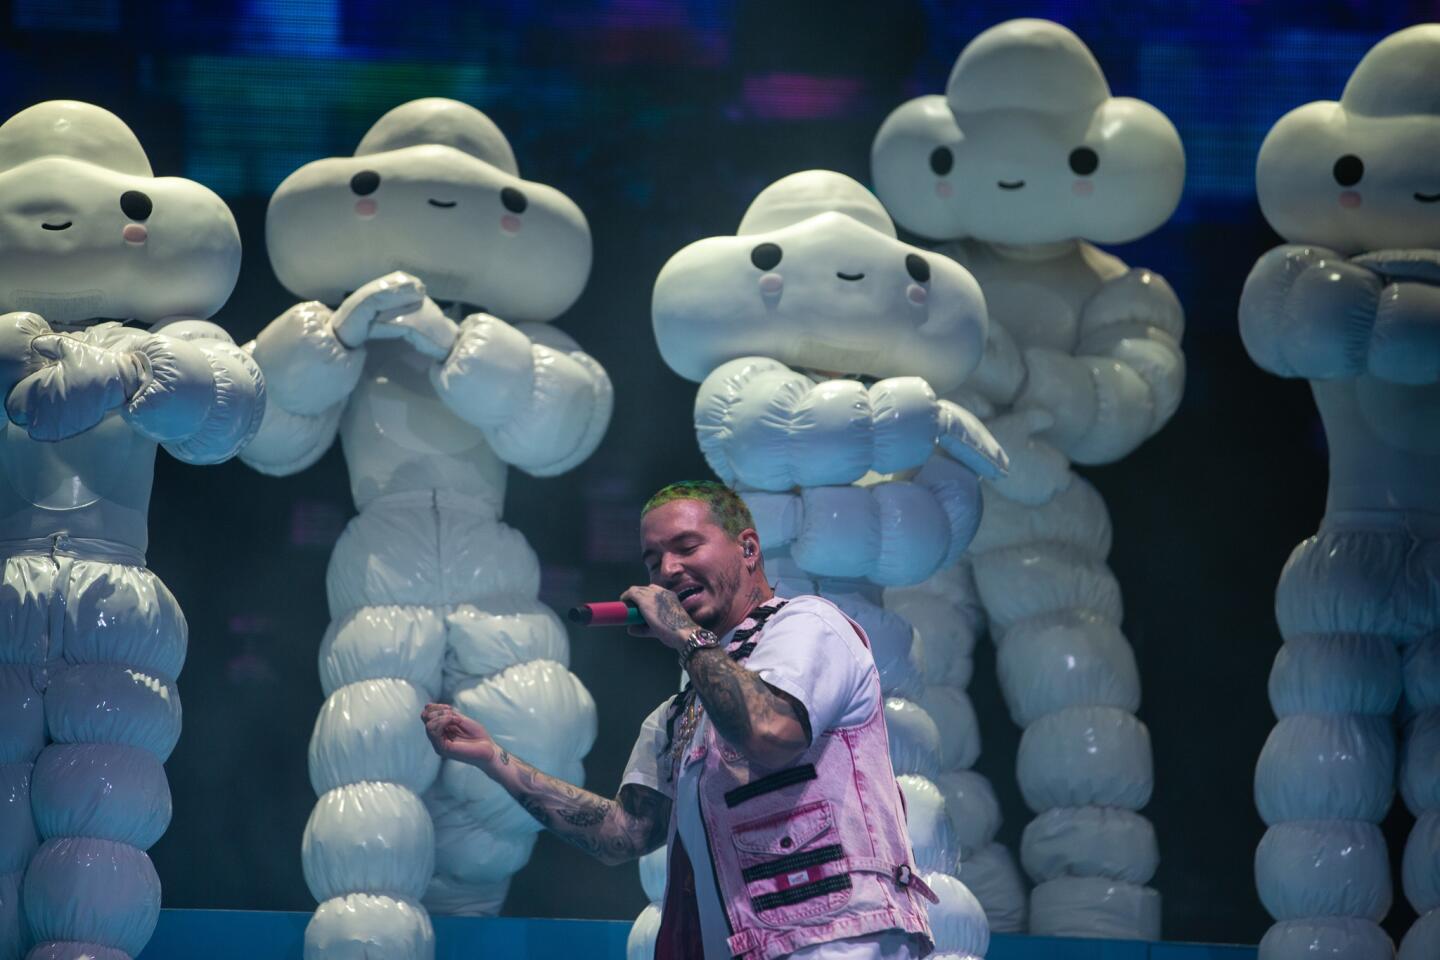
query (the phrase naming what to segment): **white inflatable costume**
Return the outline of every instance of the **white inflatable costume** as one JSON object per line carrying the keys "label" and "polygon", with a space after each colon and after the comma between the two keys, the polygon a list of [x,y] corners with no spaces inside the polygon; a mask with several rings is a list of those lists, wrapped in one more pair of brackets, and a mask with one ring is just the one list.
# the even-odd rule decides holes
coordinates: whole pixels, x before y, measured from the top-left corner
{"label": "white inflatable costume", "polygon": [[243,459],[264,473],[290,474],[316,461],[339,432],[358,511],[336,546],[326,578],[332,622],[320,648],[320,675],[327,698],[309,746],[312,783],[320,798],[304,833],[303,862],[307,881],[320,906],[306,933],[306,957],[428,957],[434,952],[431,926],[421,902],[440,913],[497,913],[512,875],[527,861],[540,825],[476,768],[435,757],[418,716],[427,699],[446,700],[484,723],[499,742],[547,772],[578,783],[595,731],[594,704],[568,669],[568,634],[553,613],[537,601],[539,563],[523,537],[500,520],[509,465],[536,476],[557,475],[586,459],[608,425],[613,400],[608,376],[569,337],[546,324],[578,298],[592,262],[589,228],[577,205],[551,187],[520,179],[509,143],[485,115],[455,100],[423,99],[394,108],[371,127],[352,157],[322,159],[300,168],[277,188],[266,219],[269,256],[282,284],[308,301],[292,307],[263,330],[250,348],[270,383],[271,401],[262,428]]}
{"label": "white inflatable costume", "polygon": [[[922,96],[895,109],[878,133],[871,156],[877,192],[899,224],[934,241],[973,273],[985,295],[991,322],[983,363],[955,397],[981,413],[1012,459],[1011,475],[985,490],[984,520],[971,548],[969,569],[886,600],[924,623],[974,625],[983,615],[996,644],[1000,684],[1013,718],[1025,728],[1018,756],[1018,783],[1036,817],[1025,829],[1020,858],[1036,885],[1029,903],[1029,931],[1039,934],[1153,939],[1159,937],[1159,895],[1147,885],[1159,862],[1153,827],[1136,812],[1147,804],[1153,786],[1149,734],[1134,715],[1141,697],[1134,656],[1122,632],[1120,587],[1106,565],[1111,525],[1101,497],[1068,465],[1107,463],[1128,453],[1165,423],[1178,406],[1183,385],[1182,309],[1164,279],[1147,270],[1133,269],[1090,244],[1134,240],[1164,223],[1178,203],[1185,171],[1182,147],[1174,128],[1158,110],[1138,100],[1113,96],[1093,55],[1072,32],[1046,20],[1015,20],[984,31],[961,52],[944,95]],[[1025,929],[1023,889],[1008,853],[992,842],[1000,819],[987,783],[970,773],[953,814],[964,833],[965,876],[997,930]]]}
{"label": "white inflatable costume", "polygon": [[29,107],[0,126],[0,392],[8,416],[0,421],[0,919],[0,959],[20,958],[29,939],[31,960],[121,960],[139,953],[153,933],[160,905],[160,883],[146,852],[168,827],[172,805],[163,765],[181,734],[181,710],[176,684],[187,646],[186,623],[174,597],[144,563],[156,445],[187,463],[210,464],[230,458],[258,427],[265,400],[258,369],[221,328],[205,320],[226,302],[239,272],[240,241],[232,215],[218,196],[188,179],[156,178],[134,133],[111,113],[89,104],[55,100]]}
{"label": "white inflatable costume", "polygon": [[[662,357],[679,375],[701,383],[693,415],[702,452],[720,479],[741,491],[755,517],[770,578],[780,595],[821,594],[834,601],[866,628],[880,673],[894,766],[908,800],[911,835],[919,867],[932,874],[955,872],[958,851],[935,778],[944,766],[978,749],[972,708],[962,692],[932,688],[920,671],[911,624],[880,606],[884,586],[917,583],[957,561],[979,525],[979,477],[1003,473],[1006,455],[973,414],[935,394],[956,387],[981,359],[986,329],[985,303],[971,275],[952,261],[900,242],[881,204],[864,187],[842,174],[816,170],[784,177],[758,194],[734,235],[702,239],[674,255],[656,278],[652,316]],[[961,884],[939,880],[930,884],[946,899],[931,911],[942,957],[982,955],[989,938],[984,916]]]}
{"label": "white inflatable costume", "polygon": [[1403,960],[1440,958],[1440,219],[1440,24],[1410,27],[1382,41],[1362,59],[1337,102],[1311,102],[1281,117],[1262,145],[1257,166],[1258,197],[1266,219],[1287,242],[1261,257],[1247,281],[1240,305],[1241,334],[1252,359],[1270,373],[1309,380],[1329,445],[1329,498],[1318,533],[1295,548],[1280,577],[1275,610],[1284,641],[1269,680],[1270,701],[1279,719],[1258,760],[1254,798],[1268,829],[1255,855],[1259,896],[1276,922],[1260,943],[1261,960],[1376,960],[1393,956],[1393,945],[1377,924],[1390,910],[1392,891],[1386,844],[1378,825],[1390,809],[1396,786],[1417,820],[1403,852],[1403,891],[1420,916],[1400,945]]}

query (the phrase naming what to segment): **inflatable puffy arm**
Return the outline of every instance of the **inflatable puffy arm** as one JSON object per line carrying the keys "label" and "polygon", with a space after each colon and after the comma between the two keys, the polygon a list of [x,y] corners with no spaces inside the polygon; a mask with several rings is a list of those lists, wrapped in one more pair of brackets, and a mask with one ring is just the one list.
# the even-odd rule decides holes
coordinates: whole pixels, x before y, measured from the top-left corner
{"label": "inflatable puffy arm", "polygon": [[1006,469],[1005,454],[976,417],[949,401],[938,400],[923,378],[899,376],[878,381],[869,387],[856,380],[828,380],[817,383],[773,359],[749,356],[720,365],[702,382],[695,404],[695,422],[701,449],[709,465],[726,483],[773,491],[851,483],[868,472],[891,473],[919,466],[929,459],[937,444],[981,476],[998,476]]}
{"label": "inflatable puffy arm", "polygon": [[978,475],[938,452],[910,481],[886,481],[869,486],[843,485],[806,488],[797,493],[744,492],[743,496],[754,517],[763,549],[787,546],[793,559],[810,573],[825,576],[862,578],[882,586],[914,584],[955,563],[974,537],[982,515]]}
{"label": "inflatable puffy arm", "polygon": [[1440,289],[1423,281],[1389,280],[1369,267],[1322,247],[1284,244],[1263,255],[1247,279],[1239,306],[1241,333],[1248,352],[1258,365],[1275,375],[1321,380],[1347,378],[1366,373],[1397,383],[1416,385],[1440,381],[1440,327],[1434,320],[1440,313]]}
{"label": "inflatable puffy arm", "polygon": [[1076,463],[1107,463],[1125,455],[1158,430],[1177,409],[1183,389],[1184,361],[1179,345],[1183,327],[1183,311],[1171,288],[1161,277],[1146,270],[1133,269],[1106,282],[1084,307],[1074,356],[1045,348],[1030,348],[1024,352],[1028,378],[1014,404],[1016,409],[1039,408],[1052,412],[1056,421],[1047,437]]}
{"label": "inflatable puffy arm", "polygon": [[32,370],[6,393],[5,410],[11,422],[24,428],[32,440],[53,442],[77,436],[99,424],[111,411],[124,405],[147,381],[147,360],[128,343],[117,346],[110,338],[98,338],[90,329],[77,334],[40,331],[26,339],[27,332],[39,328],[32,314],[30,321],[12,328],[12,351],[22,357],[18,366]]}
{"label": "inflatable puffy arm", "polygon": [[0,401],[5,400],[16,385],[41,367],[45,361],[34,350],[32,344],[35,337],[53,332],[48,323],[36,314],[28,312],[12,312],[0,316]]}
{"label": "inflatable puffy arm", "polygon": [[0,379],[9,418],[37,440],[56,441],[87,432],[117,407],[138,433],[164,446],[178,458],[190,463],[214,463],[230,458],[254,433],[264,406],[264,384],[254,364],[217,325],[198,320],[175,321],[153,335],[111,323],[72,333],[56,333],[36,314],[15,313],[0,320]]}
{"label": "inflatable puffy arm", "polygon": [[363,370],[365,355],[364,347],[348,348],[338,338],[331,309],[313,301],[296,304],[267,326],[246,348],[265,373],[269,399],[259,431],[240,456],[248,465],[266,474],[283,475],[297,472],[315,462],[333,442],[345,401],[356,385]]}
{"label": "inflatable puffy arm", "polygon": [[148,370],[148,379],[130,399],[123,417],[141,434],[163,445],[176,458],[191,464],[216,464],[232,457],[256,434],[263,417],[266,397],[264,382],[254,360],[233,342],[223,328],[204,320],[185,320],[167,324],[162,331],[140,339],[138,346]]}
{"label": "inflatable puffy arm", "polygon": [[480,428],[494,451],[507,462],[536,476],[558,475],[580,463],[593,452],[608,425],[613,402],[611,382],[602,367],[561,332],[538,322],[514,326],[487,314],[473,314],[464,321],[449,356],[431,371],[431,381],[444,403],[460,417]]}

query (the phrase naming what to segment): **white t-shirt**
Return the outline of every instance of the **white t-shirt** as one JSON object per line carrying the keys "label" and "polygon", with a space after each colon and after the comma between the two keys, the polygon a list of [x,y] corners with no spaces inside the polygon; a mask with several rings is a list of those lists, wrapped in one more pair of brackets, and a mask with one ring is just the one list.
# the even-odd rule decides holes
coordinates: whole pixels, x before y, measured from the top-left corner
{"label": "white t-shirt", "polygon": [[[742,665],[800,702],[807,711],[812,735],[865,722],[881,702],[879,678],[873,658],[848,619],[834,605],[816,596],[795,597],[766,621],[754,651]],[[668,700],[645,718],[622,780],[654,789],[672,800],[678,832],[693,865],[705,960],[729,960],[728,930],[709,857],[709,846],[700,812],[698,783],[702,762],[689,765],[671,782],[660,777],[658,755],[664,744]],[[912,960],[912,937],[901,929],[805,947],[789,955],[794,960]],[[702,715],[693,737],[703,736],[710,719]],[[722,638],[728,646],[733,631]]]}

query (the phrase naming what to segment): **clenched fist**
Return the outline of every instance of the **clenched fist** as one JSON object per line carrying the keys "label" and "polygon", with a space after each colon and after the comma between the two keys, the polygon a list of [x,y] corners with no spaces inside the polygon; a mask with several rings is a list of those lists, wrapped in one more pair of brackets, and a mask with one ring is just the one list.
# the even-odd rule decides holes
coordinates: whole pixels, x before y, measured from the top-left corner
{"label": "clenched fist", "polygon": [[353,349],[362,346],[371,336],[372,327],[378,322],[393,315],[409,313],[419,310],[427,298],[425,285],[417,278],[401,271],[396,271],[364,284],[348,296],[335,310],[330,321],[335,334],[345,346]]}
{"label": "clenched fist", "polygon": [[147,361],[137,351],[117,351],[65,334],[47,334],[34,337],[30,346],[43,365],[16,385],[6,400],[6,408],[11,422],[26,428],[32,439],[53,442],[75,436],[99,424],[109,411],[123,405],[144,385],[149,375]]}

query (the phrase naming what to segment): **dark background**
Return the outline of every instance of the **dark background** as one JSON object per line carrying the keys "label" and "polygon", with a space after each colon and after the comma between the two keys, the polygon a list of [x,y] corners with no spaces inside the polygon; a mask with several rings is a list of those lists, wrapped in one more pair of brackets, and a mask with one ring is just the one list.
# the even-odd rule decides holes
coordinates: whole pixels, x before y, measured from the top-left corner
{"label": "dark background", "polygon": [[[1384,34],[1435,17],[1436,4],[1331,0],[973,3],[744,0],[408,1],[310,0],[20,0],[0,5],[0,117],[50,97],[88,100],[114,110],[136,130],[158,174],[190,176],[222,194],[234,209],[247,250],[238,288],[217,319],[243,342],[294,300],[276,282],[262,244],[267,195],[295,167],[322,156],[347,154],[382,111],[417,96],[454,96],[487,111],[512,140],[524,177],[558,186],[585,209],[595,236],[595,268],[583,297],[559,323],[609,370],[616,386],[615,420],[595,456],[565,477],[538,481],[512,471],[505,518],[529,537],[544,565],[543,599],[555,606],[614,595],[644,575],[634,556],[639,503],[671,479],[710,476],[695,445],[690,413],[695,388],[662,365],[650,334],[649,292],[660,266],[685,243],[734,230],[747,203],[767,182],[800,169],[827,166],[868,182],[869,142],[887,112],[907,98],[942,90],[955,55],[980,30],[1015,15],[1043,16],[1068,24],[1094,49],[1115,92],[1148,100],[1170,115],[1185,143],[1189,166],[1184,202],[1169,225],[1115,253],[1167,276],[1187,308],[1185,402],[1165,430],[1119,464],[1083,471],[1107,498],[1115,526],[1112,564],[1126,593],[1125,631],[1137,650],[1155,755],[1156,791],[1147,812],[1159,831],[1166,939],[1256,942],[1269,923],[1254,892],[1251,854],[1263,831],[1250,796],[1254,763],[1272,723],[1264,686],[1278,643],[1271,592],[1288,551],[1318,525],[1326,481],[1323,434],[1305,384],[1268,378],[1249,363],[1237,334],[1236,303],[1249,266],[1276,241],[1253,201],[1253,158],[1270,124],[1303,101],[1337,98],[1355,62]],[[153,503],[150,565],[172,588],[190,620],[190,653],[180,684],[186,710],[184,734],[168,765],[176,809],[171,829],[152,851],[170,907],[309,910],[313,905],[300,874],[299,840],[314,799],[306,772],[306,746],[321,700],[315,653],[327,622],[323,577],[329,551],[353,508],[339,446],[308,471],[286,479],[263,478],[237,462],[197,469],[160,457]],[[612,793],[641,717],[674,688],[673,657],[616,633],[572,633],[572,667],[596,698],[601,733],[586,763],[589,786]],[[646,903],[634,867],[607,870],[546,835],[512,887],[507,914],[632,919]],[[982,643],[971,690],[986,739],[978,766],[1000,791],[1012,848],[1028,818],[1012,775],[1018,738],[993,683],[993,651]],[[1395,864],[1409,817],[1399,804],[1386,825]],[[1402,932],[1413,916],[1399,894],[1390,924]]]}

